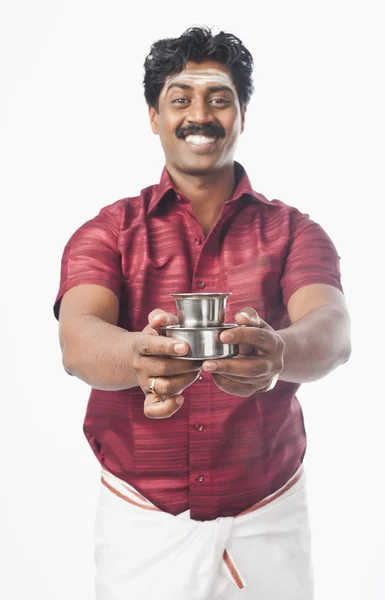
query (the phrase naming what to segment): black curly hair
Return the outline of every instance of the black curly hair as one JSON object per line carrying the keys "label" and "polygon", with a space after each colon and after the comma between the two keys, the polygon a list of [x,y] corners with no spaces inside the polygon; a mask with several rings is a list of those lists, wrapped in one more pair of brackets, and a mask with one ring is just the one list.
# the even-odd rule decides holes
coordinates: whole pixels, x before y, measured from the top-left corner
{"label": "black curly hair", "polygon": [[167,38],[158,40],[152,45],[149,53],[144,62],[145,74],[143,82],[145,99],[148,105],[154,107],[158,112],[158,99],[166,79],[169,75],[181,72],[187,61],[200,63],[210,59],[229,66],[241,106],[247,105],[253,92],[253,83],[252,79],[253,61],[252,55],[243,44],[241,40],[232,34],[221,31],[213,36],[211,29],[205,26],[196,26],[188,29],[178,38]]}

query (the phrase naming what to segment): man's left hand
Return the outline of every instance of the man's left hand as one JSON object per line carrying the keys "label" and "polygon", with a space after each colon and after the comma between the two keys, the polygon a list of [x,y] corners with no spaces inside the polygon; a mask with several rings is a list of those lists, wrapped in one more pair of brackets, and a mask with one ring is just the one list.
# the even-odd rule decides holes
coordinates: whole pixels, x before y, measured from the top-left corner
{"label": "man's left hand", "polygon": [[273,328],[260,318],[255,310],[251,308],[246,308],[236,314],[235,321],[238,325],[246,325],[246,327],[237,327],[221,333],[220,340],[225,343],[239,344],[239,355],[229,359],[207,360],[203,362],[203,370],[211,373],[216,384],[223,392],[242,397],[247,397],[256,392],[268,391],[269,387],[276,381],[284,366],[283,356],[285,347],[285,343],[281,336],[275,332]]}

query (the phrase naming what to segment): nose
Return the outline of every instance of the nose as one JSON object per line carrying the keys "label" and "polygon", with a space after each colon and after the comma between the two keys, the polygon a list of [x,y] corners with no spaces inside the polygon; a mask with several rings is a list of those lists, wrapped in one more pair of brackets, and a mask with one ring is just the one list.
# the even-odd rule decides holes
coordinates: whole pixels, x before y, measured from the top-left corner
{"label": "nose", "polygon": [[213,120],[209,104],[201,97],[197,97],[191,103],[187,118],[188,123],[204,123],[211,122]]}

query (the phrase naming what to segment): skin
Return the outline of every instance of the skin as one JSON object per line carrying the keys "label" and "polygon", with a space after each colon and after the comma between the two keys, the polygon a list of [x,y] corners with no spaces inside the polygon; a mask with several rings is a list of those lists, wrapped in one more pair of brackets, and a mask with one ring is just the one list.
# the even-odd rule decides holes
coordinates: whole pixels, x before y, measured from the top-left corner
{"label": "skin", "polygon": [[[145,396],[143,413],[149,418],[167,418],[172,416],[183,403],[183,391],[195,381],[202,369],[211,373],[216,385],[224,392],[242,397],[262,392],[273,378],[298,383],[317,380],[348,360],[350,353],[350,319],[343,294],[333,286],[314,284],[298,289],[289,300],[287,308],[291,326],[278,332],[261,319],[253,308],[246,307],[235,316],[236,323],[243,326],[221,334],[222,342],[232,341],[241,346],[238,357],[213,361],[177,361],[173,357],[188,353],[187,344],[158,335],[159,326],[177,324],[177,317],[158,308],[149,314],[147,327],[141,332],[128,332],[118,326],[119,300],[110,290],[98,285],[79,285],[64,293],[60,309],[59,328],[64,368],[96,389],[119,390],[140,386]],[[217,221],[224,203],[231,198],[235,186],[234,169],[234,154],[239,137],[244,130],[246,107],[241,108],[229,68],[211,60],[200,64],[188,62],[185,71],[168,78],[161,92],[157,109],[149,107],[150,122],[153,132],[159,136],[165,153],[166,166],[176,188],[190,200],[193,211],[206,235]],[[222,133],[216,142],[203,147],[190,144],[176,136],[177,131],[188,131],[190,127],[203,130],[209,126]],[[155,394],[148,389],[156,376]]]}
{"label": "skin", "polygon": [[[158,111],[153,107],[149,107],[149,114],[152,131],[159,136],[164,151],[167,170],[177,189],[190,200],[193,212],[201,224],[206,236],[218,218],[224,203],[231,198],[235,186],[234,171],[234,155],[239,137],[244,130],[246,107],[241,107],[229,68],[213,61],[207,61],[200,64],[188,62],[184,71],[167,79],[159,97]],[[223,135],[211,148],[205,149],[191,145],[176,136],[178,128],[187,131],[190,126],[203,128],[209,126],[219,129]]]}
{"label": "skin", "polygon": [[[163,311],[155,310],[149,317],[149,325],[141,332],[129,332],[117,326],[119,311],[119,300],[113,292],[103,286],[86,284],[74,287],[67,291],[62,298],[59,320],[59,335],[64,367],[68,374],[75,376],[96,389],[107,390],[121,390],[140,386],[145,394],[144,413],[148,418],[164,418],[174,413],[183,402],[182,391],[197,379],[202,368],[201,361],[177,361],[172,358],[187,353],[188,347],[182,340],[180,344],[175,340],[161,336],[153,327],[165,324],[176,324],[177,318],[173,315],[166,315]],[[149,386],[154,376],[165,377],[167,392],[172,398],[167,399],[162,395],[164,402],[160,403],[160,398],[149,392]],[[163,313],[161,317],[157,316],[159,312]],[[166,390],[159,389],[159,394]]]}

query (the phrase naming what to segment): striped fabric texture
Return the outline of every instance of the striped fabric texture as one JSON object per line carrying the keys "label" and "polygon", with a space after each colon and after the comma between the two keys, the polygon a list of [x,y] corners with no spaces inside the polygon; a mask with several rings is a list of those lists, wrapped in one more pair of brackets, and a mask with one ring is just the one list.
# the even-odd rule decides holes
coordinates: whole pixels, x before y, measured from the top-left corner
{"label": "striped fabric texture", "polygon": [[[338,255],[334,245],[321,226],[296,209],[278,200],[269,201],[261,194],[254,192],[246,173],[240,163],[235,163],[237,185],[231,200],[225,203],[218,221],[206,238],[189,202],[174,186],[165,168],[160,183],[146,188],[136,197],[125,198],[103,208],[98,215],[81,226],[70,238],[63,252],[60,287],[54,305],[55,317],[59,318],[60,300],[68,289],[81,284],[99,284],[112,290],[120,300],[119,326],[131,331],[140,331],[147,325],[149,313],[156,307],[175,314],[175,301],[169,294],[195,292],[232,292],[227,305],[226,322],[231,324],[237,311],[251,306],[276,330],[290,325],[286,309],[289,298],[298,289],[313,282],[333,285],[342,291]],[[169,419],[149,420],[143,413],[144,394],[139,387],[128,390],[112,391],[91,390],[84,425],[85,435],[101,465],[110,472],[130,484],[163,511],[176,515],[190,508],[194,520],[210,520],[222,516],[235,516],[281,488],[301,465],[306,449],[306,437],[301,408],[296,396],[299,385],[281,381],[269,392],[242,398],[224,393],[217,388],[210,373],[202,373],[200,378],[184,392],[185,402],[179,411]]]}

